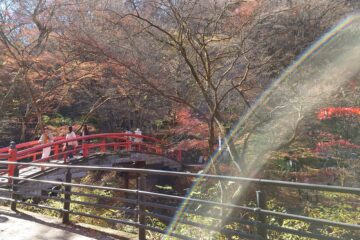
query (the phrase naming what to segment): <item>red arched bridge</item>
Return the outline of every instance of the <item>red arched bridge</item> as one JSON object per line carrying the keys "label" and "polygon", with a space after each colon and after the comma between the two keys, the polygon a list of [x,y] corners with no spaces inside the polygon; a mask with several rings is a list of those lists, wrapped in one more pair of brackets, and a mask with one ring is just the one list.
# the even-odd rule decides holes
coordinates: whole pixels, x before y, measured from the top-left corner
{"label": "red arched bridge", "polygon": [[[96,134],[73,138],[71,139],[65,139],[65,137],[56,137],[53,143],[41,144],[37,141],[33,141],[17,144],[17,145],[13,142],[7,147],[0,149],[0,160],[6,160],[12,162],[54,163],[60,163],[67,164],[70,160],[69,156],[76,156],[82,158],[86,158],[97,153],[107,153],[132,152],[150,154],[161,156],[173,161],[181,162],[181,149],[172,150],[162,141],[156,138],[150,136],[124,133],[104,133],[102,134]],[[0,175],[4,175],[13,176],[15,165],[8,165],[7,169],[0,170]],[[76,140],[79,144],[76,148],[72,149],[66,148],[64,150],[63,146],[70,142],[74,142]],[[47,148],[51,146],[51,152],[50,157],[42,158],[43,149]],[[20,172],[25,172],[24,169],[32,167],[27,165],[19,166]],[[41,171],[45,171],[45,167],[41,167]]]}

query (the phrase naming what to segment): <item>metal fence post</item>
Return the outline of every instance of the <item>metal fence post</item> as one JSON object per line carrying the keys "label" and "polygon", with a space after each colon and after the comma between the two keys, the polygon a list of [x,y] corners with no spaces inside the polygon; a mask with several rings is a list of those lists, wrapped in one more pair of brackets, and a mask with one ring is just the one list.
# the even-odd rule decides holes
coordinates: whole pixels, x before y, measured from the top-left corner
{"label": "metal fence post", "polygon": [[267,239],[267,232],[266,227],[261,224],[266,224],[266,216],[260,211],[266,209],[266,203],[264,195],[262,191],[256,191],[257,208],[256,214],[257,222],[259,223],[257,226],[257,239]]}
{"label": "metal fence post", "polygon": [[[146,224],[145,220],[145,216],[141,213],[145,211],[145,210],[144,206],[139,202],[141,202],[143,198],[141,194],[138,191],[137,195],[137,201],[138,219],[137,219],[139,224],[141,225],[145,225]],[[145,179],[145,175],[141,174],[138,175],[137,184],[137,191],[145,190],[145,185],[146,181]],[[144,240],[146,239],[146,235],[145,228],[141,226],[139,226],[139,230],[138,237],[139,240]]]}
{"label": "metal fence post", "polygon": [[[16,202],[18,199],[18,194],[16,193],[18,189],[17,185],[19,181],[18,179],[12,179],[12,192],[11,197],[13,201],[11,203],[11,209],[12,211],[16,211]],[[16,165],[13,173],[13,177],[19,177],[19,169],[17,165]]]}
{"label": "metal fence post", "polygon": [[[71,191],[71,186],[67,186],[67,184],[64,189],[65,189],[64,198],[63,211],[62,222],[65,224],[69,223],[69,213],[70,209]],[[67,183],[71,183],[72,175],[71,173],[71,169],[68,169],[65,174],[65,182]]]}

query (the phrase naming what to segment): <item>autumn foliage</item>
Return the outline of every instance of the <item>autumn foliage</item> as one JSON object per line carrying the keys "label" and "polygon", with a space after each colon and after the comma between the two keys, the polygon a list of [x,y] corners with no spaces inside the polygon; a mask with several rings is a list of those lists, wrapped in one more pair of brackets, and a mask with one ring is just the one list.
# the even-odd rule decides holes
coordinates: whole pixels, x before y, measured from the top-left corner
{"label": "autumn foliage", "polygon": [[326,108],[321,108],[317,115],[318,120],[321,120],[330,119],[334,117],[353,116],[360,116],[360,108],[356,107],[330,107]]}
{"label": "autumn foliage", "polygon": [[189,109],[185,108],[181,108],[177,111],[176,118],[176,126],[173,130],[174,135],[186,136],[186,139],[182,140],[179,144],[182,150],[195,149],[204,149],[208,148],[208,143],[205,139],[207,138],[208,129],[208,125],[203,121],[198,118],[193,114],[191,113]]}
{"label": "autumn foliage", "polygon": [[[319,136],[327,140],[319,142],[316,145],[315,152],[320,152],[318,153],[329,151],[333,147],[338,147],[350,149],[360,149],[360,145],[355,144],[348,140],[344,139],[343,140],[341,136],[337,136],[330,133],[326,133],[322,132]],[[360,117],[360,108],[356,107],[328,107],[326,108],[321,108],[317,114],[317,119],[321,121],[338,117]]]}

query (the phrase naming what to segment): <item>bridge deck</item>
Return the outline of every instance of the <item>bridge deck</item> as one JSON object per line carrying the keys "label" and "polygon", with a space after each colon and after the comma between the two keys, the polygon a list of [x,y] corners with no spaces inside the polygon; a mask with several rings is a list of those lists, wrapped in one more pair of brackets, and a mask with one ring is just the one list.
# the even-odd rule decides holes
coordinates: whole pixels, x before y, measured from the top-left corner
{"label": "bridge deck", "polygon": [[106,230],[108,232],[102,232],[103,229],[90,229],[90,228],[78,225],[67,225],[63,224],[57,219],[23,211],[21,212],[13,212],[3,207],[0,207],[0,239],[25,240],[35,240],[33,239],[42,240],[54,239],[61,240],[87,240],[98,239],[107,240],[120,239],[125,240],[138,239],[135,235],[116,231]]}

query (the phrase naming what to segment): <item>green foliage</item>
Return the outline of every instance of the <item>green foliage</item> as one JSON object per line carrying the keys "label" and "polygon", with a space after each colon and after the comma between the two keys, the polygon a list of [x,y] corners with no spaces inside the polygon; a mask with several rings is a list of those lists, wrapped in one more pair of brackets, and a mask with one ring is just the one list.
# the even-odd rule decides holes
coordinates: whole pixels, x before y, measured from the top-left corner
{"label": "green foliage", "polygon": [[58,127],[61,126],[67,125],[71,125],[72,124],[72,120],[69,118],[62,115],[58,113],[56,113],[52,116],[44,115],[42,117],[43,122],[47,125],[50,125]]}
{"label": "green foliage", "polygon": [[50,120],[50,117],[46,115],[44,115],[42,116],[42,120],[45,124],[49,124]]}
{"label": "green foliage", "polygon": [[95,117],[89,117],[86,122],[89,124],[94,125],[96,126],[99,122],[99,120]]}
{"label": "green foliage", "polygon": [[[294,220],[288,219],[283,221],[282,226],[286,228],[295,230],[305,232],[308,230],[309,226],[309,224],[298,220]],[[283,233],[279,234],[278,232],[271,232],[269,233],[270,237],[268,238],[272,239],[285,240],[308,240],[309,238],[291,234],[287,233]]]}
{"label": "green foliage", "polygon": [[[290,219],[283,219],[275,217],[271,216],[273,217],[267,217],[267,220],[268,224],[269,224],[290,229],[302,231],[307,231],[309,226],[310,225],[301,221]],[[301,237],[291,234],[285,233],[281,233],[274,231],[268,231],[268,233],[269,239],[288,240],[304,240],[308,238]],[[268,201],[267,202],[267,209],[277,212],[279,212],[286,213],[287,211],[286,207],[281,204],[278,203],[276,199],[272,199]]]}
{"label": "green foliage", "polygon": [[[333,193],[321,193],[321,203],[315,205],[313,204],[308,204],[305,210],[310,217],[331,220],[329,221],[344,222],[354,224],[358,224],[360,217],[360,207],[356,204],[352,204],[360,201],[360,197],[349,194]],[[345,239],[360,239],[360,231],[356,232],[335,227],[329,226],[325,227],[318,227],[318,231],[323,234],[326,234],[333,237],[337,237]]]}
{"label": "green foliage", "polygon": [[161,119],[156,119],[155,121],[154,119],[154,124],[157,129],[159,129],[165,126],[165,120]]}
{"label": "green foliage", "polygon": [[[349,194],[329,193],[320,193],[321,203],[313,204],[307,201],[305,206],[299,214],[320,219],[326,219],[331,221],[342,222],[357,224],[359,217],[360,207],[353,206],[347,203],[352,202],[359,201],[359,198]],[[292,219],[283,219],[276,217],[268,217],[267,219],[268,223],[277,226],[295,230],[305,232],[312,232],[318,234],[322,234],[331,237],[335,237],[343,239],[360,239],[360,232],[356,232],[340,228],[320,225]],[[281,233],[274,231],[268,231],[269,239],[289,240],[307,240],[309,238],[287,233]],[[287,212],[286,207],[274,199],[267,202],[267,209],[278,212]]]}
{"label": "green foliage", "polygon": [[166,192],[173,191],[173,187],[169,185],[162,185],[164,186],[160,185],[155,185],[156,188],[163,192]]}
{"label": "green foliage", "polygon": [[[33,212],[38,213],[49,216],[57,218],[59,218],[61,217],[61,213],[58,211],[44,208],[40,208],[35,206],[23,205],[19,205],[18,208],[21,208],[25,210]],[[38,204],[45,206],[54,208],[58,209],[62,209],[63,208],[63,204],[61,201],[53,200],[48,200],[42,201]],[[28,199],[24,202],[32,204],[35,202],[31,199]],[[59,196],[62,197],[64,196]]]}

